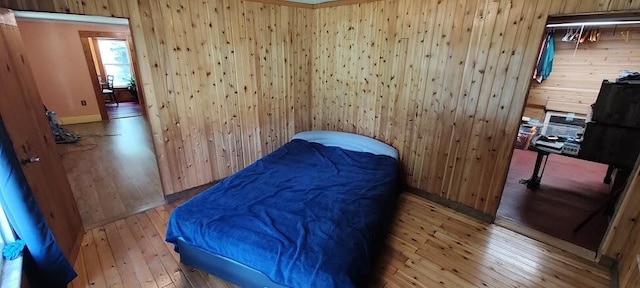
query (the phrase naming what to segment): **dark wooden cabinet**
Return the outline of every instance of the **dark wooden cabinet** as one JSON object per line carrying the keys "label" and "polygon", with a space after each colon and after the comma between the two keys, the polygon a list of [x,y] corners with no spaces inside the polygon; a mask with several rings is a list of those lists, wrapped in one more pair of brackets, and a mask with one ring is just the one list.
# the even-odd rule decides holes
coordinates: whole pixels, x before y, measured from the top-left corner
{"label": "dark wooden cabinet", "polygon": [[633,168],[640,151],[640,84],[614,83],[605,80],[602,84],[597,100],[593,107],[592,122],[588,123],[578,157],[588,160],[612,165],[623,168]]}

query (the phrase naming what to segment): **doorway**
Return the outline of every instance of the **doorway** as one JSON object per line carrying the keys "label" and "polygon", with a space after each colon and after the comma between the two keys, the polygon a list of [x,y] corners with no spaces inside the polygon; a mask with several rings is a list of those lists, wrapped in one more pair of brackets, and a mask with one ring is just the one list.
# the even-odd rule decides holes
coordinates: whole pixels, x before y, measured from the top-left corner
{"label": "doorway", "polygon": [[[144,95],[138,91],[138,103],[126,104],[135,101],[127,86],[138,81],[139,75],[135,61],[136,55],[127,20],[107,17],[33,12],[16,12],[17,20],[26,48],[27,56],[33,69],[37,86],[47,109],[56,113],[55,122],[67,130],[82,137],[76,143],[58,144],[56,148],[61,156],[66,175],[69,180],[85,228],[89,229],[165,203],[149,125],[144,108]],[[112,88],[117,101],[104,95],[98,76],[113,75],[118,76]],[[123,113],[122,110],[138,105],[137,115]],[[108,105],[121,111],[115,114],[108,112]],[[96,44],[94,50],[84,48]],[[96,59],[95,63],[87,62],[87,59]],[[109,55],[100,58],[100,53]],[[103,52],[98,46],[104,46]],[[114,103],[105,103],[109,99]]]}
{"label": "doorway", "polygon": [[[615,15],[551,17],[547,26],[536,71],[532,80],[517,139],[496,219],[496,223],[541,241],[548,243],[586,258],[594,259],[607,228],[615,206],[615,201],[624,187],[625,175],[630,168],[619,162],[590,155],[586,148],[589,134],[594,135],[594,129],[588,126],[600,125],[592,119],[593,104],[597,102],[605,80],[613,82],[627,74],[622,70],[631,70],[640,68],[640,58],[636,57],[640,51],[640,26],[636,15]],[[544,67],[545,55],[553,54],[553,63],[548,67]],[[637,159],[637,152],[629,151],[629,158]]]}
{"label": "doorway", "polygon": [[147,112],[144,107],[144,94],[137,89],[137,77],[139,71],[132,39],[130,32],[126,31],[120,32],[92,31],[78,31],[90,75],[95,80],[94,88],[101,115],[103,120],[124,118],[140,116]]}

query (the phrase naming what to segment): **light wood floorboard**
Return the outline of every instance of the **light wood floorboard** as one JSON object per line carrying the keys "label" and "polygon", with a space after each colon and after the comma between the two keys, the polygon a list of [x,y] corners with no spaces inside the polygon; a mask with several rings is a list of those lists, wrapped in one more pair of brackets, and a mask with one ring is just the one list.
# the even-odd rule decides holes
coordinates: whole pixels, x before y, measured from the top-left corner
{"label": "light wood floorboard", "polygon": [[[409,193],[403,193],[399,199],[398,212],[386,241],[387,245],[375,267],[370,287],[609,287],[610,274],[607,268],[495,225],[486,224]],[[80,276],[69,287],[237,287],[202,272],[189,268],[179,263],[179,255],[173,251],[172,245],[163,241],[169,214],[181,202],[173,202],[87,231],[75,267]]]}
{"label": "light wood floorboard", "polygon": [[158,170],[148,125],[144,117],[139,116],[99,122],[63,126],[67,129],[82,136],[79,142],[72,144],[61,144],[57,145],[60,154],[86,230],[105,224],[165,203]]}

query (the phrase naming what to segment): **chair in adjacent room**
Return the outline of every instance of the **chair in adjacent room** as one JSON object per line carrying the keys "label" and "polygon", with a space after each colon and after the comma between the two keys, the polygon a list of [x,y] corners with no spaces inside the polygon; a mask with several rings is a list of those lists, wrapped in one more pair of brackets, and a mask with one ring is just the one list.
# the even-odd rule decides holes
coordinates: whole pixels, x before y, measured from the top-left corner
{"label": "chair in adjacent room", "polygon": [[105,99],[105,103],[110,104],[116,103],[116,106],[119,106],[116,96],[114,92],[114,86],[113,88],[114,82],[114,76],[112,75],[107,75],[107,82],[105,83],[100,83],[101,87],[102,94],[107,97],[109,99]]}

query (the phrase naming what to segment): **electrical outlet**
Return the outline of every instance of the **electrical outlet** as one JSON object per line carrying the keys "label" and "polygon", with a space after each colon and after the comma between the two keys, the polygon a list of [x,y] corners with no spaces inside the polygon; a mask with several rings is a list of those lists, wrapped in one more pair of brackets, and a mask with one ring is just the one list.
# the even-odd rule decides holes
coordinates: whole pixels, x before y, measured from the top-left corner
{"label": "electrical outlet", "polygon": [[82,106],[86,106],[87,104],[87,102],[85,100],[81,100],[81,104]]}

